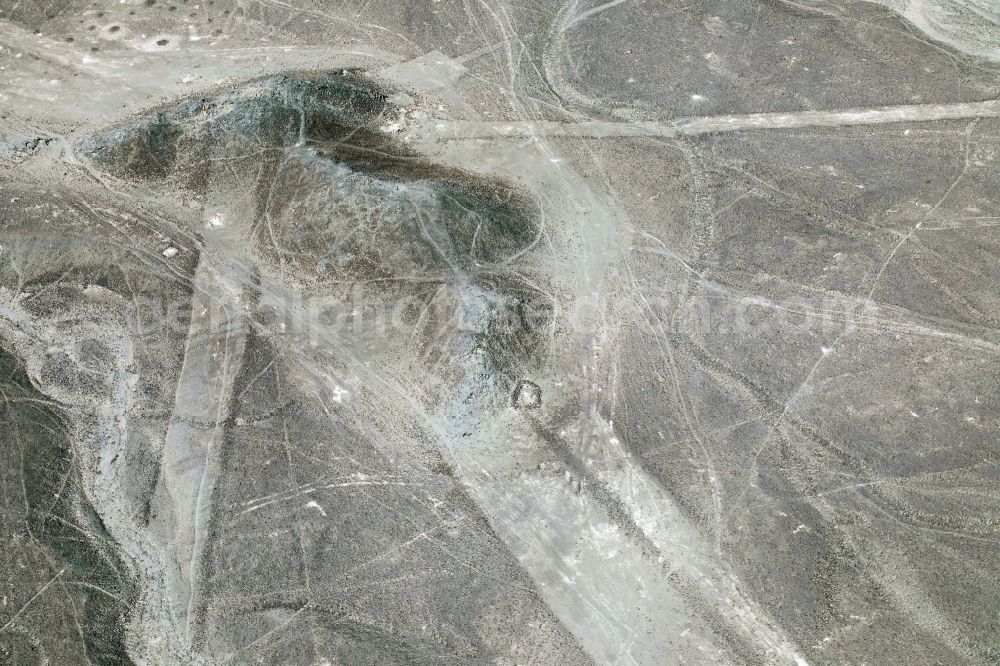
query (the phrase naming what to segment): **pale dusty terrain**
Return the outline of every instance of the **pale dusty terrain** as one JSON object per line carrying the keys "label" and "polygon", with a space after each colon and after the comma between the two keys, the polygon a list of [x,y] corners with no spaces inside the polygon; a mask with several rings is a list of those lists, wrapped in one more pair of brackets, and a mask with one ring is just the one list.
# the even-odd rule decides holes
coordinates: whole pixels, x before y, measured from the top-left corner
{"label": "pale dusty terrain", "polygon": [[984,0],[850,2],[573,0],[535,5],[486,0],[326,3],[319,0],[1,0],[0,21],[0,562],[0,664],[996,664],[1000,659],[1000,484],[1000,25],[1000,12]]}

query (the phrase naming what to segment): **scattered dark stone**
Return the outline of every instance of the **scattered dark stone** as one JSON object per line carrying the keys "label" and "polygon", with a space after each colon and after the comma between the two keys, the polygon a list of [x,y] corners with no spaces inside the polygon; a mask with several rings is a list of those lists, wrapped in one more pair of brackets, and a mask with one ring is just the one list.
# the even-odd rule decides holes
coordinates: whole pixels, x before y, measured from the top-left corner
{"label": "scattered dark stone", "polygon": [[455,471],[452,465],[446,461],[441,460],[434,463],[430,468],[432,473],[451,477],[455,477]]}
{"label": "scattered dark stone", "polygon": [[515,387],[512,398],[514,407],[518,409],[538,409],[541,405],[542,392],[540,387],[534,382],[527,380],[520,380]]}
{"label": "scattered dark stone", "polygon": [[[34,387],[22,360],[6,349],[0,348],[0,440],[0,460],[6,477],[19,487],[20,515],[13,521],[15,502],[6,502],[0,513],[6,531],[5,538],[30,542],[38,551],[39,560],[61,570],[67,580],[78,581],[76,586],[63,588],[64,602],[50,602],[53,611],[47,621],[55,628],[65,624],[74,627],[90,663],[120,666],[132,666],[125,642],[127,614],[135,598],[135,589],[127,566],[118,556],[104,524],[86,495],[69,434],[67,415],[49,398]],[[26,651],[18,647],[12,659],[7,636],[0,644],[0,662],[7,664],[47,663],[43,656],[64,648],[43,632],[33,643],[38,650]],[[52,663],[69,663],[61,658],[54,658]],[[71,374],[66,374],[67,381],[75,377]]]}

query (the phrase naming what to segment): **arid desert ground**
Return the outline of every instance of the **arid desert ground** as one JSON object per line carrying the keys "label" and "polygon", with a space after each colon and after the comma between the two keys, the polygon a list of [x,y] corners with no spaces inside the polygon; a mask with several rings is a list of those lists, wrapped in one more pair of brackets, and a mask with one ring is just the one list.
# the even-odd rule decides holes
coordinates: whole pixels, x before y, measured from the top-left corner
{"label": "arid desert ground", "polygon": [[0,0],[0,665],[470,665],[1000,665],[1000,10],[992,0],[396,0]]}

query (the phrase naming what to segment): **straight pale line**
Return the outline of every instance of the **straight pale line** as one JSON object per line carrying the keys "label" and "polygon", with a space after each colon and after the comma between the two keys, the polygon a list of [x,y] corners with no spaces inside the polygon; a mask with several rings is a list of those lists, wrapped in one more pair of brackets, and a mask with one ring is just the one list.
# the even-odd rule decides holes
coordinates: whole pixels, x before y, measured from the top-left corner
{"label": "straight pale line", "polygon": [[65,572],[66,568],[63,568],[44,585],[0,628],[0,633],[8,629],[23,612],[39,597]]}
{"label": "straight pale line", "polygon": [[684,118],[669,122],[613,122],[591,121],[572,123],[545,121],[484,122],[476,121],[432,121],[419,128],[439,140],[541,136],[590,138],[643,136],[658,137],[692,136],[737,131],[795,128],[817,126],[835,127],[977,118],[1000,118],[1000,99],[965,103],[906,105],[881,107],[869,109],[765,113]]}

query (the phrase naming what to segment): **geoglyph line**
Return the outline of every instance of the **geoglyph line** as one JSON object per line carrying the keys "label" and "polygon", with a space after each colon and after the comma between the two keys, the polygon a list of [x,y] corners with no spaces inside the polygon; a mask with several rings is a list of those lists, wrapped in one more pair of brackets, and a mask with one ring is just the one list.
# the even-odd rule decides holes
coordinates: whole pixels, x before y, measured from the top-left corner
{"label": "geoglyph line", "polygon": [[486,122],[474,121],[431,121],[419,130],[440,141],[505,137],[517,138],[534,136],[596,138],[613,137],[669,137],[694,136],[726,132],[809,127],[836,127],[978,118],[1000,118],[1000,99],[965,103],[888,106],[869,109],[787,112],[726,115],[678,119],[670,122],[615,122],[595,121],[573,122],[543,121]]}

